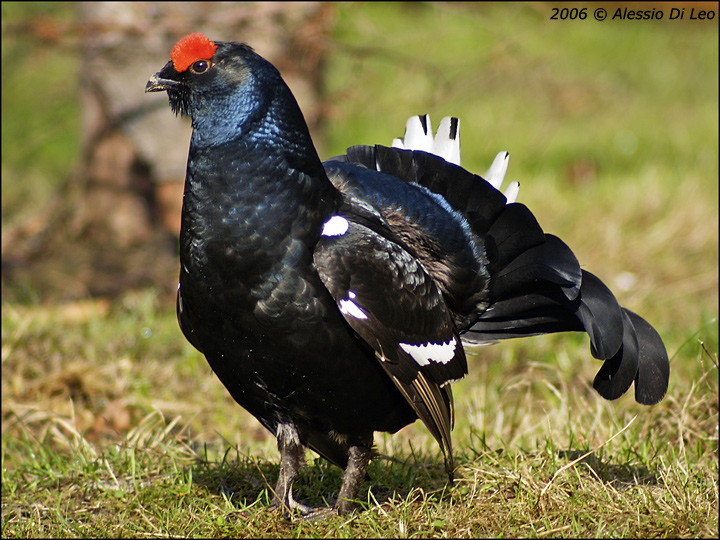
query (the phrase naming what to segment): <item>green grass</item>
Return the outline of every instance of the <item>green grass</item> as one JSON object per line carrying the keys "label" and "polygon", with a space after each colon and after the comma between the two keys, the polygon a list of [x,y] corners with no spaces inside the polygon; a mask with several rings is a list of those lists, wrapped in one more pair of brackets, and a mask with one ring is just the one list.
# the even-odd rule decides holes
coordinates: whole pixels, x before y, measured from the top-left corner
{"label": "green grass", "polygon": [[[662,335],[672,360],[669,393],[656,407],[640,407],[629,394],[612,403],[602,400],[590,387],[599,363],[590,356],[587,338],[578,334],[529,338],[482,349],[469,358],[469,376],[455,385],[456,424],[453,436],[458,466],[455,487],[446,487],[438,445],[418,422],[396,434],[377,434],[377,449],[389,458],[374,460],[361,500],[363,512],[319,522],[288,521],[267,509],[278,468],[275,442],[256,421],[234,403],[200,355],[180,335],[171,301],[150,291],[133,292],[112,302],[97,300],[64,305],[2,303],[2,537],[271,536],[318,537],[546,537],[718,537],[718,25],[661,21],[549,21],[550,10],[540,5],[405,5],[369,3],[338,6],[328,67],[327,102],[331,118],[323,137],[323,155],[334,155],[353,143],[390,143],[411,114],[429,112],[435,123],[450,113],[462,117],[463,165],[482,173],[499,150],[511,152],[509,178],[521,182],[520,199],[531,208],[546,231],[557,234],[571,246],[584,267],[602,277],[624,305],[646,317]],[[35,48],[32,64],[56,66],[43,72],[47,84],[19,84],[38,73],[11,55],[3,34],[3,225],[42,210],[43,201],[71,170],[74,154],[73,82],[62,65],[78,65],[66,48]],[[338,492],[342,472],[308,453],[308,466],[297,483],[297,497],[317,506]],[[68,125],[66,137],[51,137],[50,126]],[[16,6],[3,4],[3,18],[19,17]],[[56,88],[56,100],[42,101],[46,87]]]}

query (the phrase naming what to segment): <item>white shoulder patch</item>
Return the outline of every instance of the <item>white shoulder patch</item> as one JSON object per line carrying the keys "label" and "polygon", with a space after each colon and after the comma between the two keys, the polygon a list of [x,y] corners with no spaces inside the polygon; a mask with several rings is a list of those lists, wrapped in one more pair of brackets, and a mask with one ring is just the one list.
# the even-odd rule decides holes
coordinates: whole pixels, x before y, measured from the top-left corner
{"label": "white shoulder patch", "polygon": [[451,361],[455,354],[456,342],[453,338],[448,341],[443,343],[426,343],[421,345],[417,345],[405,343],[399,343],[400,348],[410,355],[420,366],[425,366],[431,363],[436,363],[445,364]]}
{"label": "white shoulder patch", "polygon": [[324,224],[321,233],[322,236],[341,236],[347,233],[349,226],[349,222],[344,217],[337,215],[332,215]]}
{"label": "white shoulder patch", "polygon": [[356,296],[354,292],[348,290],[348,299],[343,299],[338,302],[340,310],[343,315],[347,315],[355,318],[363,320],[368,318],[367,314],[364,311],[361,307],[356,304],[353,300]]}

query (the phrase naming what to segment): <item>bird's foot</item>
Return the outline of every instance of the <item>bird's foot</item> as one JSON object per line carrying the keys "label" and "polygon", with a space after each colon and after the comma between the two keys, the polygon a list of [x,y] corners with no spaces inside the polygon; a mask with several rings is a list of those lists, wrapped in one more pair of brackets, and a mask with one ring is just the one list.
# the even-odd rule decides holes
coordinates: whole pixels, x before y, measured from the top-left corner
{"label": "bird's foot", "polygon": [[287,501],[282,502],[276,499],[271,503],[270,508],[275,509],[282,512],[284,517],[288,519],[300,519],[310,521],[321,520],[339,515],[346,515],[352,513],[355,509],[357,505],[349,500],[338,500],[333,506],[323,507],[313,507],[296,501],[290,494]]}
{"label": "bird's foot", "polygon": [[317,511],[318,509],[299,502],[294,499],[290,490],[284,500],[280,500],[277,496],[270,505],[270,509],[274,509],[282,512],[284,516],[289,519],[298,516],[307,516]]}

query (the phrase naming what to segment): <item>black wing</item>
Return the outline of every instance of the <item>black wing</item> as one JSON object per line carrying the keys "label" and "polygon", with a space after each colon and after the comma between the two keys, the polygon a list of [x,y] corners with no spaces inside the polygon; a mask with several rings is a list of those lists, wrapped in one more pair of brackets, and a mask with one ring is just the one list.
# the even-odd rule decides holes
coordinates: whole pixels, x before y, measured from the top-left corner
{"label": "black wing", "polygon": [[452,449],[450,433],[453,422],[453,402],[449,383],[467,374],[467,363],[460,340],[454,328],[451,314],[437,285],[417,260],[399,243],[391,239],[392,233],[362,222],[358,216],[338,215],[331,217],[326,223],[314,254],[314,261],[321,279],[335,300],[343,317],[359,337],[372,349],[383,368],[439,443],[445,455],[446,468],[451,476],[453,470]]}

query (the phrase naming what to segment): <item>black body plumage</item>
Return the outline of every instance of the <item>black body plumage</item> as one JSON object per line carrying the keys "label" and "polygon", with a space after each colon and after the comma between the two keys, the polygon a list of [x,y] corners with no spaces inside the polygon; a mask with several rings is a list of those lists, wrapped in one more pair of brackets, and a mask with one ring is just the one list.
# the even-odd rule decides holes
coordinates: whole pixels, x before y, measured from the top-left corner
{"label": "black body plumage", "polygon": [[205,357],[235,400],[277,436],[282,459],[275,501],[286,510],[311,510],[293,500],[291,488],[306,445],[346,470],[336,509],[348,512],[365,475],[375,431],[395,432],[419,417],[439,442],[452,475],[452,396],[449,383],[468,373],[462,340],[481,342],[558,331],[587,331],[593,355],[605,361],[594,384],[603,397],[614,400],[635,383],[638,402],[655,404],[666,392],[670,365],[663,344],[654,329],[637,315],[620,307],[611,292],[593,275],[581,269],[570,249],[560,239],[544,233],[527,207],[511,202],[485,180],[431,153],[378,146],[351,146],[345,155],[320,162],[299,107],[276,69],[244,44],[215,42],[214,53],[178,73],[172,60],[148,82],[147,91],[167,91],[174,111],[191,116],[193,124],[182,216],[178,315],[183,334]]}

